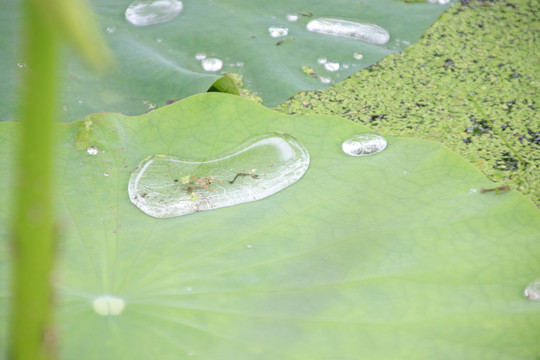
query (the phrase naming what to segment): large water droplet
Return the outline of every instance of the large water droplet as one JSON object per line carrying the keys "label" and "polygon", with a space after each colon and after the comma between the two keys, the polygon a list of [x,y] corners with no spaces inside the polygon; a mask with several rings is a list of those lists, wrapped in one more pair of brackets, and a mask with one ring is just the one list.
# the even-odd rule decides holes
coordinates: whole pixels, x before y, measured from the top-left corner
{"label": "large water droplet", "polygon": [[334,72],[339,70],[340,68],[340,64],[336,62],[328,62],[324,64],[325,69],[330,72]]}
{"label": "large water droplet", "polygon": [[288,34],[288,29],[286,28],[274,27],[270,27],[269,26],[268,31],[271,37],[275,38],[285,36]]}
{"label": "large water droplet", "polygon": [[204,58],[201,63],[202,66],[205,71],[214,72],[214,71],[218,71],[222,69],[223,63],[221,59],[215,58],[211,57],[213,58]]}
{"label": "large water droplet", "polygon": [[308,31],[322,34],[356,39],[375,44],[384,44],[389,41],[390,36],[388,32],[378,25],[366,23],[359,23],[340,19],[320,18],[309,22],[306,27]]}
{"label": "large water droplet", "polygon": [[142,161],[131,176],[128,188],[130,200],[141,210],[148,215],[159,218],[167,218],[190,214],[198,211],[215,209],[249,202],[265,198],[278,192],[298,181],[308,169],[310,158],[307,149],[293,137],[287,134],[273,133],[254,138],[231,151],[217,156],[212,160],[201,162],[181,160],[172,156],[163,155],[153,156]]}
{"label": "large water droplet", "polygon": [[132,24],[138,26],[146,26],[166,22],[171,20],[177,16],[182,10],[182,2],[175,0],[137,0],[130,4],[126,10],[125,15],[126,19]]}
{"label": "large water droplet", "polygon": [[92,303],[94,311],[98,314],[103,316],[118,315],[124,310],[125,306],[125,302],[122,298],[114,296],[108,295],[104,295],[94,299],[93,303]]}
{"label": "large water droplet", "polygon": [[524,296],[531,300],[538,301],[540,301],[540,278],[535,280],[528,284],[524,291]]}
{"label": "large water droplet", "polygon": [[342,150],[347,154],[351,156],[366,156],[375,154],[380,152],[384,150],[387,145],[387,141],[381,136],[376,134],[368,133],[361,134],[355,135],[346,140],[342,144]]}

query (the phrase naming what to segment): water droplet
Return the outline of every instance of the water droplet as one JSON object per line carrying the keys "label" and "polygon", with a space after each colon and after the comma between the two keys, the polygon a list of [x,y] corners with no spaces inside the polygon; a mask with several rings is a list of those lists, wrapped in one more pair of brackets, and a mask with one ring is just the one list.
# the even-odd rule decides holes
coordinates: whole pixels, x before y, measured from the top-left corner
{"label": "water droplet", "polygon": [[130,200],[143,212],[156,218],[167,218],[185,215],[200,211],[236,205],[265,198],[278,192],[298,181],[308,169],[310,159],[307,149],[293,137],[287,134],[274,133],[256,137],[229,152],[216,156],[214,160],[209,160],[204,162],[188,161],[165,155],[152,156],[142,161],[132,175],[129,182],[128,189]]}
{"label": "water droplet", "polygon": [[110,295],[104,295],[94,299],[93,303],[92,303],[94,311],[98,314],[103,316],[118,315],[124,310],[125,306],[125,302],[122,298]]}
{"label": "water droplet", "polygon": [[324,66],[327,71],[334,72],[339,70],[340,68],[340,64],[336,62],[327,62]]}
{"label": "water droplet", "polygon": [[283,36],[287,36],[288,34],[288,28],[273,27],[269,27],[268,30],[269,33],[272,38],[282,37]]}
{"label": "water droplet", "polygon": [[83,104],[83,101],[82,100],[78,100],[79,105],[80,104]]}
{"label": "water droplet", "polygon": [[204,70],[206,71],[213,72],[218,71],[222,69],[223,64],[222,60],[221,60],[217,58],[207,58],[203,59],[201,64]]}
{"label": "water droplet", "polygon": [[107,32],[111,34],[115,32],[116,29],[115,26],[108,26],[106,29]]}
{"label": "water droplet", "polygon": [[450,2],[450,0],[428,0],[429,3],[435,3],[442,4],[440,5],[446,4]]}
{"label": "water droplet", "polygon": [[194,351],[189,351],[188,354],[188,356],[193,356],[195,354]]}
{"label": "water droplet", "polygon": [[236,66],[241,67],[245,66],[244,65],[244,62],[240,61],[239,60],[236,64]]}
{"label": "water droplet", "polygon": [[331,82],[331,78],[321,76],[320,79],[321,83],[326,84],[330,84]]}
{"label": "water droplet", "polygon": [[110,175],[109,172],[105,172],[104,175],[106,177],[108,177]]}
{"label": "water droplet", "polygon": [[156,42],[158,43],[162,43],[163,39],[161,38],[156,38]]}
{"label": "water droplet", "polygon": [[98,154],[99,153],[99,149],[95,148],[97,147],[91,146],[86,149],[86,150],[89,155],[93,155],[94,156]]}
{"label": "water droplet", "polygon": [[194,289],[190,286],[188,286],[187,288],[186,286],[186,291],[189,292],[190,292]]}
{"label": "water droplet", "polygon": [[206,58],[206,54],[204,53],[197,53],[195,56],[196,60],[201,61],[205,59]]}
{"label": "water droplet", "polygon": [[321,57],[317,59],[317,62],[320,64],[325,64],[327,62],[327,58],[323,57]]}
{"label": "water droplet", "polygon": [[344,141],[342,145],[342,149],[347,155],[354,156],[366,156],[375,154],[380,152],[384,150],[387,145],[387,141],[381,136],[376,134],[368,133],[363,134],[355,135]]}
{"label": "water droplet", "polygon": [[153,110],[157,108],[157,104],[156,104],[149,100],[143,100],[143,104],[147,106],[149,111]]}
{"label": "water droplet", "polygon": [[356,39],[375,44],[385,44],[390,38],[389,33],[381,27],[375,24],[361,23],[338,19],[324,18],[320,18],[311,21],[307,24],[306,29],[311,32],[328,35],[350,38]]}
{"label": "water droplet", "polygon": [[171,20],[177,16],[182,10],[182,2],[175,0],[137,0],[130,4],[126,10],[125,15],[126,19],[132,24],[138,26],[144,26],[166,22]]}
{"label": "water droplet", "polygon": [[252,244],[247,244],[247,248],[251,249],[253,246]]}
{"label": "water droplet", "polygon": [[353,55],[356,60],[360,60],[363,59],[363,54],[357,52],[356,51]]}
{"label": "water droplet", "polygon": [[23,68],[27,68],[27,64],[22,62],[18,62],[17,65],[17,67],[22,69]]}
{"label": "water droplet", "polygon": [[540,301],[540,278],[535,280],[528,284],[524,291],[524,296],[531,300],[536,301]]}
{"label": "water droplet", "polygon": [[62,109],[64,110],[62,111],[67,111],[68,110],[68,106],[67,105],[63,105]]}
{"label": "water droplet", "polygon": [[291,22],[296,22],[298,20],[298,16],[297,14],[293,14],[291,13],[286,15],[286,19]]}

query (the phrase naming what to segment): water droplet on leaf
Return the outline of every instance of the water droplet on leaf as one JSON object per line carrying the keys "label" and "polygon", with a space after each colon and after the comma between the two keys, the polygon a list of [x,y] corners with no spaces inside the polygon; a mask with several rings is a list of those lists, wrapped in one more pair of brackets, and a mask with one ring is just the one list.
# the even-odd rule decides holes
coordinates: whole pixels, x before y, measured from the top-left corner
{"label": "water droplet on leaf", "polygon": [[524,296],[531,300],[536,301],[540,301],[540,278],[535,280],[528,284],[524,291]]}
{"label": "water droplet on leaf", "polygon": [[385,149],[387,145],[387,141],[381,136],[376,134],[368,133],[361,134],[355,135],[346,140],[342,144],[342,149],[347,155],[354,156],[365,156],[377,154]]}
{"label": "water droplet on leaf", "polygon": [[324,66],[327,71],[334,72],[339,70],[340,68],[340,64],[336,62],[327,62]]}
{"label": "water droplet on leaf", "polygon": [[298,181],[308,169],[310,158],[306,147],[289,134],[273,133],[256,137],[229,152],[218,155],[215,159],[202,162],[182,160],[172,156],[162,155],[149,157],[141,162],[131,176],[128,187],[130,200],[144,213],[157,218],[167,218],[181,216],[204,210],[209,210],[236,205],[265,198],[282,190]]}
{"label": "water droplet on leaf", "polygon": [[273,27],[269,27],[268,30],[269,33],[272,38],[275,38],[284,36],[288,35],[288,30],[287,28]]}
{"label": "water droplet on leaf", "polygon": [[125,15],[126,19],[132,24],[138,26],[146,26],[166,22],[171,20],[177,16],[182,10],[182,2],[174,0],[137,0],[130,4],[126,10]]}
{"label": "water droplet on leaf", "polygon": [[200,61],[205,59],[206,58],[206,54],[204,53],[197,53],[195,56],[196,60]]}
{"label": "water droplet on leaf", "polygon": [[359,23],[345,20],[328,18],[321,18],[310,21],[305,28],[311,32],[322,34],[356,39],[375,44],[385,44],[390,38],[389,33],[384,29],[378,25],[366,23]]}
{"label": "water droplet on leaf", "polygon": [[327,58],[323,57],[321,57],[317,59],[317,62],[320,64],[325,64],[327,62]]}
{"label": "water droplet on leaf", "polygon": [[93,156],[98,154],[99,153],[99,149],[95,148],[97,147],[91,146],[86,149],[86,150],[89,155],[93,155]]}
{"label": "water droplet on leaf", "polygon": [[363,59],[363,54],[357,52],[356,51],[353,55],[356,60],[360,60]]}
{"label": "water droplet on leaf", "polygon": [[211,72],[218,71],[222,69],[223,64],[222,60],[221,60],[217,58],[204,58],[201,64],[204,70],[207,71]]}
{"label": "water droplet on leaf", "polygon": [[330,84],[331,82],[331,78],[321,76],[320,79],[321,83],[326,84]]}
{"label": "water droplet on leaf", "polygon": [[124,310],[125,306],[125,302],[122,298],[114,296],[108,295],[104,295],[94,299],[93,303],[92,303],[94,311],[98,314],[103,316],[118,315]]}
{"label": "water droplet on leaf", "polygon": [[296,22],[298,19],[298,15],[296,14],[287,14],[286,17],[287,20],[291,22]]}
{"label": "water droplet on leaf", "polygon": [[107,32],[111,34],[115,32],[116,29],[115,26],[108,26],[106,29]]}

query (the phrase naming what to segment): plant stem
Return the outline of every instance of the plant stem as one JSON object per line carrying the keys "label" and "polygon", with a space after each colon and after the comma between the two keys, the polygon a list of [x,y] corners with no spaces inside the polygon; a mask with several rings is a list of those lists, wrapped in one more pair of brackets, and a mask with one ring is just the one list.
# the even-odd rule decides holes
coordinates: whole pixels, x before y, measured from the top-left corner
{"label": "plant stem", "polygon": [[15,216],[13,220],[13,237],[12,241],[14,258],[12,277],[12,287],[13,291],[10,329],[9,358],[14,360],[33,359],[53,359],[55,350],[55,342],[52,329],[52,299],[51,274],[53,265],[55,232],[52,208],[53,124],[55,119],[56,99],[57,41],[53,24],[42,15],[33,1],[26,1],[24,9],[24,58],[27,62],[27,67],[23,81],[22,98],[20,115],[23,122],[20,140],[17,169],[17,186],[15,198]]}

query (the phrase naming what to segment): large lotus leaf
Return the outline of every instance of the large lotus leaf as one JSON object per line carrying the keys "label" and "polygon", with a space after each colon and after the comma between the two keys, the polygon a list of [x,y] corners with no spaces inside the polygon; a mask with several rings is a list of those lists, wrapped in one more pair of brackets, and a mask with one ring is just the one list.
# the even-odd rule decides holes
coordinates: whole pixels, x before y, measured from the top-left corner
{"label": "large lotus leaf", "polygon": [[[285,116],[233,95],[213,93],[198,95],[138,117],[109,113],[91,115],[92,133],[85,132],[81,122],[58,125],[60,143],[56,176],[60,236],[57,273],[58,321],[62,359],[183,359],[192,358],[209,359],[533,359],[538,353],[540,305],[523,297],[524,286],[540,275],[540,212],[516,190],[481,193],[479,189],[493,186],[484,176],[447,148],[429,141],[388,137],[387,149],[369,157],[350,157],[341,151],[341,141],[366,129],[348,121],[329,116]],[[135,167],[148,156],[167,153],[180,159],[209,160],[256,136],[273,132],[286,132],[305,145],[311,156],[310,168],[298,182],[263,200],[167,219],[150,218],[133,205],[128,198],[128,182]],[[2,175],[0,193],[2,239],[6,237],[11,208],[8,201],[10,166],[18,123],[5,122],[1,124],[0,160]],[[2,330],[0,348],[5,348],[8,255],[4,243],[0,255],[2,280],[0,303]],[[117,298],[101,308],[102,316],[93,309],[93,300],[107,294]],[[76,148],[86,141],[101,152],[94,156]],[[120,301],[126,302],[122,312],[118,314]]]}
{"label": "large lotus leaf", "polygon": [[[64,120],[70,121],[80,119],[93,112],[116,111],[131,115],[138,115],[156,105],[163,106],[168,100],[177,100],[207,90],[219,77],[221,72],[232,72],[244,75],[244,85],[261,96],[267,106],[276,106],[300,90],[325,88],[329,84],[321,83],[322,78],[338,81],[394,52],[400,51],[408,44],[416,41],[448,5],[421,3],[406,3],[400,0],[365,0],[361,2],[348,0],[322,1],[241,1],[237,0],[219,1],[184,1],[182,13],[169,22],[137,28],[126,20],[124,14],[131,1],[93,0],[93,6],[117,59],[117,70],[102,76],[93,75],[71,56],[67,56],[62,72],[64,86],[63,103],[59,104]],[[17,56],[17,1],[8,0],[1,3],[0,26],[4,40],[0,46],[0,63],[4,70],[0,76],[0,119],[5,120],[13,119],[15,96],[13,85],[18,73],[32,70],[25,67],[25,61]],[[386,29],[391,37],[388,43],[380,45],[372,44],[358,40],[311,33],[306,30],[307,22],[320,17],[344,18],[364,23],[374,23]],[[205,71],[195,56],[200,53],[223,60],[223,70],[211,72]],[[317,60],[322,57],[340,64],[340,71],[328,72]],[[288,36],[272,38],[267,30],[273,26],[288,28]],[[302,66],[310,66],[318,77],[303,72]],[[298,21],[292,22],[287,20],[287,14],[298,14]]]}

